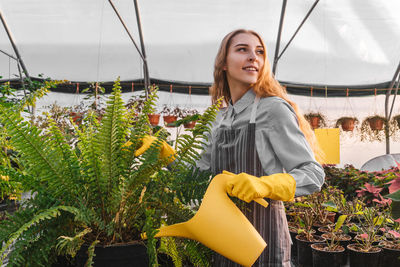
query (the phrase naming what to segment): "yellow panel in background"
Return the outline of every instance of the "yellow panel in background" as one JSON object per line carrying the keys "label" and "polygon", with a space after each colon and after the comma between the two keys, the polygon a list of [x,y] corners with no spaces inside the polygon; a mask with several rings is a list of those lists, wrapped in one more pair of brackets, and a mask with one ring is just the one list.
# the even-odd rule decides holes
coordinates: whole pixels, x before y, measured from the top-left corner
{"label": "yellow panel in background", "polygon": [[325,164],[339,164],[340,162],[340,137],[339,139],[340,133],[339,128],[325,128],[321,129],[315,129],[315,134],[319,144],[322,150],[324,151],[325,155]]}

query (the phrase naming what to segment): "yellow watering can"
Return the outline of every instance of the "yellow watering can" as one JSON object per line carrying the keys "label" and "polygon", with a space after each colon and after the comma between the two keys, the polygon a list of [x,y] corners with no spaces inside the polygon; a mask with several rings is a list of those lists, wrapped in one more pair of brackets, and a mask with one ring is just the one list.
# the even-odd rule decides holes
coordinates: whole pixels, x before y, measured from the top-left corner
{"label": "yellow watering can", "polygon": [[[198,211],[193,218],[186,222],[163,227],[161,227],[155,237],[172,236],[182,237],[196,240],[225,257],[235,262],[244,266],[250,266],[255,262],[267,245],[261,236],[236,205],[231,201],[226,192],[226,184],[231,175],[219,174],[213,178],[205,194],[200,207]],[[266,207],[269,204],[263,199],[255,199],[256,202]]]}

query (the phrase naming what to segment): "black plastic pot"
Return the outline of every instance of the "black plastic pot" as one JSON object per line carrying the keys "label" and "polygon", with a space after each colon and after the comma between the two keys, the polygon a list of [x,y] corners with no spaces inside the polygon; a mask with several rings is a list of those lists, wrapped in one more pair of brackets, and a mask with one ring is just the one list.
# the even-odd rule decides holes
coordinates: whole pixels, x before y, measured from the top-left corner
{"label": "black plastic pot", "polygon": [[[339,240],[339,244],[344,248],[345,248],[345,253],[344,251],[342,259],[342,263],[344,266],[347,262],[348,258],[348,254],[347,245],[351,244],[352,243],[352,239],[350,235],[344,234],[341,235],[346,237],[341,239],[348,239],[346,240]],[[324,234],[321,236],[323,237],[327,240],[330,241],[331,239]]]}
{"label": "black plastic pot", "polygon": [[290,231],[289,229],[289,231],[291,238],[292,242],[291,249],[291,260],[293,263],[297,263],[297,243],[295,238],[298,233],[296,232],[298,231]]}
{"label": "black plastic pot", "polygon": [[[95,246],[95,254],[93,267],[122,267],[147,266],[149,265],[147,251],[146,247],[142,244],[138,243],[130,244],[114,245],[105,247],[101,246]],[[76,255],[76,267],[84,267],[88,257],[86,253],[88,248],[88,245],[83,245]]]}
{"label": "black plastic pot", "polygon": [[313,244],[311,245],[312,251],[312,259],[313,267],[339,267],[343,264],[342,261],[345,251],[344,247],[339,247],[342,249],[339,251],[326,251],[319,249],[328,246],[325,244]]}
{"label": "black plastic pot", "polygon": [[313,235],[315,241],[311,241],[303,240],[300,235],[296,235],[297,249],[297,255],[298,255],[297,259],[297,263],[296,267],[311,267],[313,266],[312,259],[312,253],[311,244],[324,242],[326,240],[322,237],[317,235]]}
{"label": "black plastic pot", "polygon": [[383,250],[381,254],[380,261],[380,266],[383,267],[400,266],[400,250],[392,249],[387,248],[383,247]]}
{"label": "black plastic pot", "polygon": [[[350,265],[350,267],[361,267],[359,266],[368,267],[375,267],[379,266],[380,257],[382,249],[375,247],[373,251],[369,252],[362,252],[356,249],[358,245],[356,244],[351,244],[346,247],[349,251]],[[387,267],[391,266],[387,265]]]}

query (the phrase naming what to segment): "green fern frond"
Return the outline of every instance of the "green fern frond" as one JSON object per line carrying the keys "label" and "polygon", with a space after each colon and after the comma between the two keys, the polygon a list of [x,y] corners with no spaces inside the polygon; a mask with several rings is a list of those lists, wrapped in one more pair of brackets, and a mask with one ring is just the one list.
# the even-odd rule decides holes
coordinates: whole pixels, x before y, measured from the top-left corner
{"label": "green fern frond", "polygon": [[63,206],[58,206],[46,210],[37,215],[31,220],[23,225],[17,230],[19,231],[14,232],[7,241],[2,247],[0,251],[0,265],[2,265],[5,258],[8,254],[11,251],[7,251],[7,250],[14,242],[16,240],[27,230],[31,227],[45,220],[50,220],[53,218],[57,217],[62,213],[59,211],[66,211],[74,214],[79,213],[77,209],[73,207]]}
{"label": "green fern frond", "polygon": [[92,267],[94,262],[93,261],[94,255],[95,257],[95,247],[99,242],[98,240],[94,240],[96,241],[92,242],[88,249],[87,253],[88,255],[88,259],[86,263],[85,262],[85,267]]}
{"label": "green fern frond", "polygon": [[158,252],[161,253],[168,254],[166,255],[170,256],[173,261],[175,267],[182,267],[182,263],[183,259],[182,258],[181,253],[179,253],[177,245],[175,241],[175,238],[171,237],[162,237],[160,243],[160,247],[158,248]]}
{"label": "green fern frond", "polygon": [[89,228],[85,228],[85,229],[75,235],[75,236],[71,237],[65,236],[61,236],[58,238],[59,242],[56,247],[57,253],[60,255],[69,255],[74,258],[76,254],[76,253],[84,242],[83,237],[93,231]]}
{"label": "green fern frond", "polygon": [[57,157],[57,151],[60,150],[56,141],[49,138],[44,137],[41,130],[26,122],[16,113],[11,110],[0,107],[0,121],[6,128],[11,137],[10,141],[17,150],[23,154],[26,165],[30,173],[34,174],[37,182],[41,183],[46,182],[48,187],[49,192],[47,193],[57,196],[63,195],[63,189],[68,188],[67,184],[71,186],[70,180],[65,179],[64,172],[68,168],[62,158]]}

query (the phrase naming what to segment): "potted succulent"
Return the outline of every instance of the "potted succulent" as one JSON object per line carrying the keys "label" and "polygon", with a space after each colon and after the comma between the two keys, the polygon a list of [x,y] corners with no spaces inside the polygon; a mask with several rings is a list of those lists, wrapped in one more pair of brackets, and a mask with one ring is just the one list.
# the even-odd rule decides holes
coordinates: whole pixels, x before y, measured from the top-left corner
{"label": "potted succulent", "polygon": [[322,113],[318,112],[311,112],[304,115],[304,116],[309,123],[312,128],[313,129],[326,127],[326,119],[324,115]]}
{"label": "potted succulent", "polygon": [[[51,122],[46,132],[52,138],[42,138],[43,132],[29,122],[25,122],[16,110],[0,107],[0,121],[9,133],[11,142],[19,152],[24,165],[25,176],[20,182],[34,193],[23,204],[24,208],[20,209],[7,219],[2,221],[0,227],[0,243],[3,243],[0,253],[0,265],[8,254],[8,266],[50,266],[56,262],[58,256],[62,255],[78,266],[136,266],[157,265],[157,243],[154,236],[161,224],[171,224],[188,220],[194,213],[190,206],[192,199],[196,204],[204,193],[210,177],[208,173],[195,172],[187,165],[193,163],[199,152],[195,150],[203,141],[216,115],[218,104],[211,106],[200,118],[191,135],[178,136],[175,161],[170,172],[166,167],[170,159],[162,159],[158,156],[167,132],[163,128],[155,134],[158,138],[142,156],[135,157],[135,150],[141,146],[142,138],[152,133],[147,114],[152,112],[157,97],[156,90],[151,91],[136,121],[129,116],[122,100],[119,81],[116,81],[111,95],[108,100],[104,117],[99,123],[93,113],[89,113],[81,128],[76,128],[78,139],[76,146],[69,145],[55,123]],[[194,265],[207,266],[209,250],[193,241],[169,238],[170,252],[175,261],[184,254],[191,254],[187,259],[195,261]],[[105,262],[98,262],[111,252],[120,255]],[[144,231],[148,237],[145,247],[141,237]]]}
{"label": "potted succulent", "polygon": [[336,123],[335,127],[337,128],[342,127],[340,128],[344,131],[353,131],[355,127],[358,123],[359,122],[357,118],[353,117],[340,117],[336,122]]}

